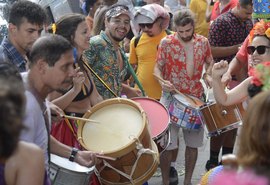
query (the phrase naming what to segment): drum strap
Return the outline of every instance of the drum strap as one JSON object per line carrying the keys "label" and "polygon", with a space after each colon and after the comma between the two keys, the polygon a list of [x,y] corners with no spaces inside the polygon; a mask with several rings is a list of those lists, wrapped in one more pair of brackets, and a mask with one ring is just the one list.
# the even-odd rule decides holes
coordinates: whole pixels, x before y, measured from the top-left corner
{"label": "drum strap", "polygon": [[137,141],[136,144],[136,149],[138,150],[137,155],[137,159],[132,167],[131,173],[129,174],[127,174],[117,169],[112,166],[105,160],[103,160],[103,163],[104,165],[97,174],[98,174],[99,178],[102,178],[99,175],[102,170],[106,167],[108,167],[112,169],[129,180],[131,184],[137,184],[133,181],[132,177],[135,170],[136,170],[137,164],[138,163],[140,158],[143,155],[141,154],[146,154],[154,156],[156,156],[157,158],[158,154],[156,152],[148,148],[144,148],[143,146],[137,138],[133,138]]}

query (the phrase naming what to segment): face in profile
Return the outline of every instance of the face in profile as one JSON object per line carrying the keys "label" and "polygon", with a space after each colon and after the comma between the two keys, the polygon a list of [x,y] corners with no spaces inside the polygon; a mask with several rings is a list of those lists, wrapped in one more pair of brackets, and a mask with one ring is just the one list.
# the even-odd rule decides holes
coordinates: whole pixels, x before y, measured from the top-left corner
{"label": "face in profile", "polygon": [[91,35],[89,27],[88,27],[86,22],[84,21],[79,24],[78,25],[76,31],[75,30],[74,44],[77,49],[82,52],[82,51],[86,50],[89,46],[89,42],[90,36]]}

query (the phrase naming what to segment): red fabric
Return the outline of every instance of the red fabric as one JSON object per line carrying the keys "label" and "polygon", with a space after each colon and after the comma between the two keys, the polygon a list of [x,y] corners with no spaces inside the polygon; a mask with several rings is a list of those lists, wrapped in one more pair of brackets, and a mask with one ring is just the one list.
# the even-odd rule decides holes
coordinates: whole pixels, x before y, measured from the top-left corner
{"label": "red fabric", "polygon": [[219,1],[215,2],[214,6],[212,10],[211,19],[210,19],[211,21],[215,20],[218,16],[228,11],[236,6],[238,2],[238,0],[231,0],[229,4],[227,4],[227,5],[220,13],[220,9],[219,6],[220,2]]}
{"label": "red fabric", "polygon": [[[55,122],[52,124],[51,135],[56,138],[56,139],[62,143],[72,147],[75,147],[79,149],[83,149],[82,148],[77,140],[77,138],[75,137],[70,129],[64,119],[59,122]],[[73,120],[69,120],[72,126],[74,131],[75,131],[75,135],[77,132],[77,128]]]}
{"label": "red fabric", "polygon": [[[248,58],[247,47],[249,44],[249,36],[247,36],[245,40],[239,50],[236,55],[236,58],[241,62],[246,65],[248,65]],[[250,68],[250,66],[247,67]]]}

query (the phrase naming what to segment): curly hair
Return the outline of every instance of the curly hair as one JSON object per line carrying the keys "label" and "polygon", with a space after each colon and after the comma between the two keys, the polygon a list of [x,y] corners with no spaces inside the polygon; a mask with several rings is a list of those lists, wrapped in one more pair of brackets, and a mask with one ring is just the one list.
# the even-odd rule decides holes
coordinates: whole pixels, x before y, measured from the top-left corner
{"label": "curly hair", "polygon": [[30,1],[18,1],[13,4],[10,10],[9,16],[9,20],[8,22],[13,24],[19,27],[25,18],[29,23],[34,24],[41,25],[45,23],[47,18],[47,16],[45,10],[39,5]]}

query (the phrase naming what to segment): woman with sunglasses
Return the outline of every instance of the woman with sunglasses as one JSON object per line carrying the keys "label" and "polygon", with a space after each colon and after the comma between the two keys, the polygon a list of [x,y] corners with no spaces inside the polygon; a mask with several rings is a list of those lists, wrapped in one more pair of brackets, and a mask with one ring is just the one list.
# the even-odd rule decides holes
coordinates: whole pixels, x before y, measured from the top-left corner
{"label": "woman with sunglasses", "polygon": [[[253,69],[256,65],[262,62],[270,61],[270,30],[269,25],[261,21],[255,25],[250,33],[250,38],[251,44],[247,47],[247,51],[250,56],[252,61],[252,65],[249,71],[249,77],[242,82],[238,86],[227,92],[224,91],[224,86],[221,82],[221,78],[223,74],[227,71],[228,67],[227,61],[222,61],[213,65],[212,74],[213,81],[212,83],[214,95],[217,102],[225,106],[230,106],[228,105],[236,104],[242,102],[247,99],[248,95],[247,88],[251,88],[251,84],[254,80],[254,76]],[[255,84],[256,87],[256,81]],[[254,85],[253,86],[254,89]]]}

